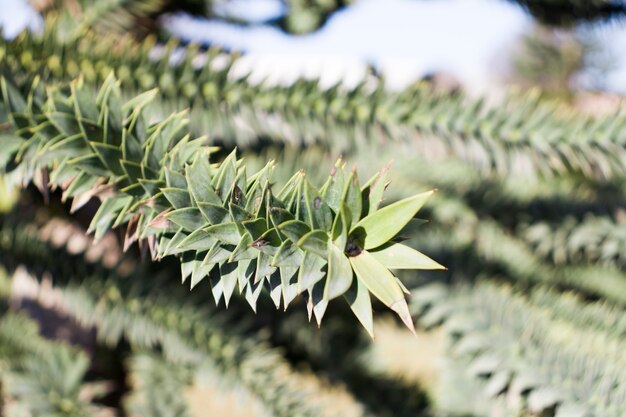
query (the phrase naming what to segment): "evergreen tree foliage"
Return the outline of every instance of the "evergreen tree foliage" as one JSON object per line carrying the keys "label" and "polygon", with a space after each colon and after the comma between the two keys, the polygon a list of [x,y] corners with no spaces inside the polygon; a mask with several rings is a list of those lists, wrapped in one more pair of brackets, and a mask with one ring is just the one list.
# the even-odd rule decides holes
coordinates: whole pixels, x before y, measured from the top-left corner
{"label": "evergreen tree foliage", "polygon": [[[483,172],[516,175],[547,175],[573,172],[591,178],[615,178],[625,174],[624,138],[617,133],[624,129],[625,117],[594,117],[583,115],[542,100],[536,91],[521,97],[512,95],[501,103],[489,104],[482,100],[473,100],[458,94],[433,94],[428,86],[421,85],[396,93],[385,91],[384,80],[366,80],[349,92],[339,85],[329,89],[320,88],[318,82],[301,80],[287,87],[250,84],[245,77],[235,77],[233,68],[237,62],[237,54],[227,54],[214,49],[199,55],[197,45],[181,50],[175,41],[157,46],[150,39],[139,44],[128,38],[103,39],[99,36],[87,33],[74,43],[58,43],[58,25],[52,20],[43,36],[25,35],[0,50],[0,55],[7,55],[6,63],[11,74],[37,74],[47,81],[69,80],[81,74],[87,85],[101,86],[113,70],[120,81],[122,89],[129,98],[152,88],[159,88],[156,116],[163,118],[174,112],[188,108],[192,132],[198,135],[208,134],[228,146],[249,147],[258,143],[259,138],[302,146],[318,143],[346,156],[356,148],[374,143],[417,142],[423,152],[434,158],[454,157],[470,162]],[[172,63],[174,54],[182,57]],[[31,83],[18,79],[18,83]]]}
{"label": "evergreen tree foliage", "polygon": [[[359,86],[322,88],[319,80],[300,80],[281,86],[253,82],[239,73],[239,54],[160,38],[152,34],[155,18],[164,12],[181,9],[211,16],[212,1],[119,0],[44,1],[45,33],[24,33],[0,44],[0,413],[9,416],[194,416],[189,390],[209,378],[225,393],[236,393],[262,416],[432,416],[617,417],[626,414],[626,314],[626,118],[620,113],[598,116],[583,114],[533,88],[524,94],[513,91],[499,101],[466,97],[462,92],[437,92],[424,83],[397,92],[387,91],[383,77],[368,75]],[[374,324],[392,312],[421,337],[442,337],[435,357],[420,349],[407,357],[384,351],[385,362],[400,361],[401,377],[378,364]],[[547,24],[568,25],[576,21],[616,16],[623,12],[620,2],[517,1]],[[287,1],[288,15],[275,23],[298,34],[313,30],[346,1]],[[435,363],[437,378],[415,380],[408,369]],[[385,345],[407,344],[400,336]]]}

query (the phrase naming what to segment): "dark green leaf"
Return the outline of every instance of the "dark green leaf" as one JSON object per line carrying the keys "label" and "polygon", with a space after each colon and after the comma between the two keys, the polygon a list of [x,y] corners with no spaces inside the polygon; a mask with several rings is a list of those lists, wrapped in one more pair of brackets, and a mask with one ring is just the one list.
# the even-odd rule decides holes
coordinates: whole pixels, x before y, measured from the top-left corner
{"label": "dark green leaf", "polygon": [[305,251],[313,253],[323,258],[327,258],[328,254],[328,235],[326,232],[319,230],[313,230],[305,235],[297,241],[296,245],[301,249]]}

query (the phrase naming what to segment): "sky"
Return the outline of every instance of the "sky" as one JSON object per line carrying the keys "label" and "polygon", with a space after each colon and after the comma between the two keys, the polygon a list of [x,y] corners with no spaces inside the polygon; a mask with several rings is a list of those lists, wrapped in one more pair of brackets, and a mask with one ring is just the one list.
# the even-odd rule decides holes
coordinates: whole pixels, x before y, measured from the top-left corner
{"label": "sky", "polygon": [[[185,39],[208,42],[246,52],[258,75],[270,76],[277,71],[286,74],[287,78],[293,78],[293,73],[319,72],[323,66],[323,75],[330,80],[343,76],[350,83],[361,77],[366,63],[373,64],[386,75],[391,87],[400,87],[429,72],[444,71],[453,74],[465,84],[477,86],[488,84],[493,76],[493,66],[501,62],[500,55],[507,54],[515,40],[532,27],[532,20],[517,7],[506,2],[493,0],[447,0],[427,1],[405,0],[358,0],[352,5],[334,14],[321,30],[302,36],[291,36],[274,27],[261,25],[244,28],[222,21],[201,19],[185,15],[171,16],[165,24],[171,32]],[[240,11],[256,20],[261,20],[243,5],[250,4],[258,0],[238,0]],[[264,0],[268,18],[281,11],[271,7],[271,1]]]}
{"label": "sky", "polygon": [[577,29],[582,34],[589,34],[604,50],[605,57],[601,58],[607,60],[611,68],[606,75],[606,78],[602,84],[606,90],[622,94],[626,94],[626,21],[608,23],[583,25]]}
{"label": "sky", "polygon": [[[244,52],[247,57],[239,63],[241,72],[253,70],[253,79],[287,83],[300,76],[321,77],[324,83],[332,84],[340,79],[350,85],[361,81],[368,64],[373,64],[387,77],[389,88],[401,88],[430,72],[443,71],[454,75],[471,91],[481,91],[498,82],[498,75],[506,71],[513,45],[519,36],[531,30],[534,21],[514,3],[498,0],[360,0],[333,15],[321,29],[309,35],[291,36],[261,22],[283,15],[284,7],[279,0],[232,0],[217,7],[221,15],[235,17],[255,23],[247,28],[221,21],[196,18],[182,14],[170,16],[163,21],[166,28],[183,39],[215,44]],[[578,27],[580,33],[591,34],[606,50],[613,68],[602,84],[610,91],[626,93],[626,52],[626,22]],[[41,27],[41,20],[29,7],[26,0],[0,0],[0,23],[4,28],[5,36],[12,37],[27,24],[33,28]],[[581,82],[587,81],[583,73]]]}
{"label": "sky", "polygon": [[29,5],[26,0],[0,0],[0,27],[2,30],[5,37],[9,38],[13,38],[22,30],[27,27],[32,30],[39,30],[44,26],[41,18]]}

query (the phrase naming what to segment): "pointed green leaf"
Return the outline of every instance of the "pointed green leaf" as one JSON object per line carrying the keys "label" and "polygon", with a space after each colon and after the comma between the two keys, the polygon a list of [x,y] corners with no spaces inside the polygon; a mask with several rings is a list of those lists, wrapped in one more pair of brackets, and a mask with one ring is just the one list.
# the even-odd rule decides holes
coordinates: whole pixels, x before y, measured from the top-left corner
{"label": "pointed green leaf", "polygon": [[260,282],[266,277],[272,274],[277,269],[271,266],[271,261],[272,257],[261,252],[258,256],[257,260],[257,264],[254,283]]}
{"label": "pointed green leaf", "polygon": [[343,206],[343,203],[341,203],[338,214],[336,216],[332,228],[332,239],[335,245],[343,251],[345,250],[348,237],[348,232],[351,223],[350,216]]}
{"label": "pointed green leaf", "polygon": [[[280,190],[278,194],[278,198],[286,203],[290,203],[293,199],[300,184],[303,176],[301,170],[292,176],[287,182],[284,187]],[[288,204],[284,207],[290,208],[290,204]]]}
{"label": "pointed green leaf", "polygon": [[111,172],[118,176],[122,176],[126,174],[121,164],[121,161],[123,158],[121,150],[118,147],[106,144],[95,142],[91,142],[90,146],[95,150],[100,159]]}
{"label": "pointed green leaf", "polygon": [[312,289],[309,291],[311,303],[313,307],[313,313],[316,319],[318,327],[320,328],[323,317],[325,314],[329,301],[323,296],[325,284],[323,280],[314,285]]}
{"label": "pointed green leaf", "polygon": [[211,264],[204,262],[203,258],[206,259],[206,255],[209,255],[205,252],[198,252],[192,264],[193,264],[190,286],[191,289],[195,288],[211,271],[214,268],[215,264]]}
{"label": "pointed green leaf", "polygon": [[172,222],[190,232],[200,229],[208,225],[204,217],[203,217],[198,209],[194,207],[189,207],[187,208],[177,209],[166,214],[165,217]]}
{"label": "pointed green leaf", "polygon": [[219,268],[215,268],[209,276],[211,284],[212,289],[211,289],[216,305],[218,305],[223,295],[223,282],[219,272]]}
{"label": "pointed green leaf", "polygon": [[374,337],[373,326],[373,318],[371,302],[369,292],[364,283],[358,279],[354,279],[350,288],[344,295],[354,314],[372,338]]}
{"label": "pointed green leaf", "polygon": [[229,211],[219,204],[201,202],[197,204],[197,205],[202,214],[208,222],[212,225],[220,224],[228,221],[230,215]]}
{"label": "pointed green leaf", "polygon": [[268,277],[266,277],[267,283],[269,288],[270,296],[274,303],[277,309],[280,307],[280,302],[282,298],[282,288],[280,274],[278,270],[276,270]]}
{"label": "pointed green leaf", "polygon": [[222,202],[211,185],[211,170],[209,165],[208,158],[199,155],[195,160],[194,163],[186,168],[186,182],[187,180],[189,190],[194,199],[198,203],[209,203],[218,205],[222,205]]}
{"label": "pointed green leaf", "polygon": [[176,247],[180,250],[207,250],[216,242],[216,238],[202,229],[193,232],[182,240]]}
{"label": "pointed green leaf", "polygon": [[424,270],[445,269],[443,266],[416,250],[402,244],[396,243],[387,243],[379,248],[370,251],[371,256],[390,269],[420,269]]}
{"label": "pointed green leaf", "polygon": [[238,267],[238,280],[239,292],[243,293],[248,285],[248,284],[254,273],[256,263],[256,259],[252,260],[252,259],[237,261]]}
{"label": "pointed green leaf", "polygon": [[256,306],[258,298],[263,288],[263,282],[257,282],[249,281],[249,283],[245,289],[245,298],[252,308],[255,313],[256,311]]}
{"label": "pointed green leaf", "polygon": [[255,240],[262,236],[267,230],[267,224],[266,219],[262,218],[258,218],[254,220],[250,220],[242,222],[242,224],[246,230],[251,236],[253,240]]}
{"label": "pointed green leaf", "polygon": [[337,160],[329,178],[323,189],[322,197],[325,202],[337,213],[343,198],[345,187],[344,170],[345,164],[341,158]]}
{"label": "pointed green leaf", "polygon": [[279,249],[279,248],[282,243],[275,229],[271,229],[266,231],[263,235],[251,243],[251,247],[256,249],[268,255],[273,258]]}
{"label": "pointed green leaf", "polygon": [[362,198],[357,176],[356,171],[353,170],[348,177],[342,199],[343,206],[350,215],[351,217],[351,221],[350,228],[356,224],[360,219],[362,208]]}
{"label": "pointed green leaf", "polygon": [[386,243],[396,235],[415,215],[434,191],[428,191],[392,204],[381,209],[359,221],[350,232],[351,234],[355,232],[364,234],[363,241],[364,249],[376,248]]}
{"label": "pointed green leaf", "polygon": [[138,163],[128,160],[122,160],[121,163],[125,173],[128,177],[131,182],[134,183],[138,182],[138,180],[143,178],[143,173],[142,166]]}
{"label": "pointed green leaf", "polygon": [[82,133],[80,126],[78,124],[74,115],[60,112],[51,112],[46,114],[47,117],[54,126],[62,133],[66,136],[70,136]]}
{"label": "pointed green leaf", "polygon": [[300,292],[304,290],[312,288],[315,284],[326,276],[326,272],[325,268],[327,263],[325,259],[311,253],[305,252],[303,257],[301,266],[299,271],[298,282]]}
{"label": "pointed green leaf", "polygon": [[324,291],[324,299],[331,300],[343,294],[349,289],[353,279],[353,272],[349,261],[342,251],[331,242],[328,242],[328,269],[326,283]]}
{"label": "pointed green leaf", "polygon": [[330,208],[323,200],[317,189],[311,185],[309,181],[305,179],[303,184],[304,188],[304,205],[301,206],[304,208],[303,214],[307,220],[308,224],[313,228],[324,230],[330,230],[332,223],[332,214]]}
{"label": "pointed green leaf", "polygon": [[282,224],[288,221],[294,220],[293,214],[286,210],[281,208],[275,207],[270,208],[270,217],[273,225],[276,229]]}
{"label": "pointed green leaf", "polygon": [[109,177],[110,173],[106,167],[98,156],[94,154],[80,156],[69,160],[68,159],[68,164],[73,166],[85,172],[94,176],[103,177]]}
{"label": "pointed green leaf", "polygon": [[99,208],[92,220],[89,227],[88,232],[89,233],[95,232],[94,236],[96,240],[99,240],[112,226],[119,213],[127,204],[132,197],[122,195],[120,196],[112,197],[105,200]]}
{"label": "pointed green leaf", "polygon": [[236,245],[238,244],[241,238],[237,227],[235,223],[225,223],[221,224],[215,225],[203,229],[209,236],[224,243]]}
{"label": "pointed green leaf", "polygon": [[173,255],[181,252],[181,250],[176,247],[188,236],[182,229],[179,229],[174,235],[168,243],[163,249],[162,256]]}
{"label": "pointed green leaf", "polygon": [[292,220],[282,223],[279,227],[279,231],[286,235],[288,239],[292,240],[294,242],[298,241],[305,235],[311,231],[310,227],[305,223],[298,220]]}
{"label": "pointed green leaf", "polygon": [[221,263],[228,260],[231,255],[231,251],[226,248],[221,244],[219,242],[215,242],[210,249],[203,260],[203,264],[214,264]]}
{"label": "pointed green leaf", "polygon": [[244,234],[239,242],[236,246],[228,260],[230,262],[234,262],[242,260],[251,259],[255,259],[258,255],[258,251],[254,248],[251,247],[253,241],[250,235]]}
{"label": "pointed green leaf", "polygon": [[350,257],[349,260],[357,276],[377,298],[389,307],[400,300],[404,300],[404,295],[402,290],[397,283],[393,274],[383,265],[379,262],[367,251],[362,251],[358,256]]}
{"label": "pointed green leaf", "polygon": [[254,218],[254,216],[241,207],[230,202],[228,204],[229,212],[231,216],[232,221],[238,224],[244,221],[250,220]]}
{"label": "pointed green leaf", "polygon": [[326,232],[319,230],[313,230],[305,235],[297,241],[296,245],[301,249],[315,254],[323,258],[327,258],[328,254],[328,235]]}
{"label": "pointed green leaf", "polygon": [[271,265],[279,267],[298,267],[301,265],[304,254],[291,240],[285,240],[281,245],[272,260]]}
{"label": "pointed green leaf", "polygon": [[220,274],[222,283],[223,291],[226,307],[228,307],[230,299],[234,291],[234,289],[237,283],[238,277],[237,263],[229,263],[225,262],[225,263],[220,264]]}
{"label": "pointed green leaf", "polygon": [[127,161],[132,163],[139,164],[141,161],[143,153],[139,140],[126,130],[124,130],[122,137],[122,143],[121,147],[123,155],[123,159]]}
{"label": "pointed green leaf", "polygon": [[166,184],[168,188],[175,188],[186,189],[188,188],[188,184],[185,176],[179,173],[168,168],[165,168],[164,170],[166,178]]}
{"label": "pointed green leaf", "polygon": [[383,195],[388,183],[388,173],[390,166],[389,162],[383,169],[372,177],[365,185],[362,189],[363,203],[363,211],[365,216],[370,215],[377,211],[379,206],[383,199]]}
{"label": "pointed green leaf", "polygon": [[236,150],[233,150],[223,162],[222,162],[210,184],[217,192],[219,196],[224,203],[229,200],[229,192],[232,188],[235,181],[236,173],[236,167],[235,163],[236,157]]}
{"label": "pointed green leaf", "polygon": [[404,295],[394,276],[387,268],[372,257],[370,253],[364,250],[357,256],[348,258],[359,280],[381,301],[397,313],[410,330],[414,332],[412,321]]}
{"label": "pointed green leaf", "polygon": [[187,279],[192,273],[194,265],[195,257],[195,252],[184,252],[181,257],[181,283],[184,284]]}
{"label": "pointed green leaf", "polygon": [[166,198],[175,209],[187,208],[191,206],[191,202],[189,194],[187,190],[180,189],[176,188],[162,188],[161,190]]}
{"label": "pointed green leaf", "polygon": [[298,294],[298,266],[294,267],[280,267],[279,269],[281,280],[282,289],[283,293],[284,305],[285,311],[288,306]]}

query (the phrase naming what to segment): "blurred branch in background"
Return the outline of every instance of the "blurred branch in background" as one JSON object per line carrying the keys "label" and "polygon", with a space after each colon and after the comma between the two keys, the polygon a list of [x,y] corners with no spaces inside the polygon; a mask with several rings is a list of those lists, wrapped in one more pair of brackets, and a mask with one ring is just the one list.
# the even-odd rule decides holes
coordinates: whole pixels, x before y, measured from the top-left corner
{"label": "blurred branch in background", "polygon": [[586,61],[585,56],[589,53],[590,46],[583,45],[573,32],[560,29],[555,30],[547,27],[536,26],[531,34],[525,37],[520,46],[519,51],[514,58],[514,80],[526,87],[533,86],[538,86],[549,94],[565,100],[571,99],[573,80],[574,76],[582,70]]}

